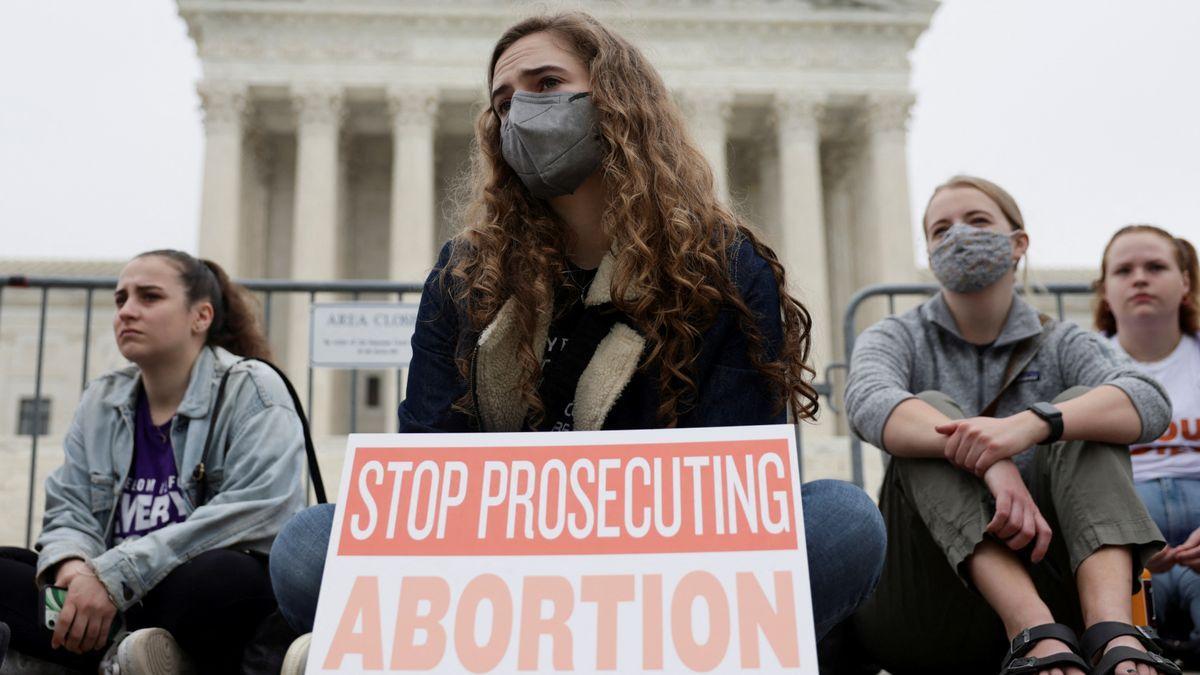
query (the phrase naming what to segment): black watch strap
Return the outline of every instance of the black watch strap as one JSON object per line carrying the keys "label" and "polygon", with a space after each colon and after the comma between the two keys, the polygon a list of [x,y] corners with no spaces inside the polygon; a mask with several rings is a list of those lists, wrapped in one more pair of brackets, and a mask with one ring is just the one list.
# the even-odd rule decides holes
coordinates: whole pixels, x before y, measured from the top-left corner
{"label": "black watch strap", "polygon": [[1064,428],[1061,411],[1053,405],[1045,402],[1038,402],[1029,406],[1028,410],[1032,412],[1047,423],[1050,427],[1050,434],[1038,444],[1040,445],[1051,444],[1061,439]]}

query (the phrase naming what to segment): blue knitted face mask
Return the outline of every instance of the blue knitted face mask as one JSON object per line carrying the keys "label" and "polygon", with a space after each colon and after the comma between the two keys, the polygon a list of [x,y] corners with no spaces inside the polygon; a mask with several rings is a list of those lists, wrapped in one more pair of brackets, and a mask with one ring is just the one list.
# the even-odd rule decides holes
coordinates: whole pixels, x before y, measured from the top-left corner
{"label": "blue knitted face mask", "polygon": [[931,270],[946,290],[958,293],[971,293],[980,291],[999,281],[1013,266],[1013,254],[1012,237],[1016,232],[1005,234],[961,223],[954,223],[943,235],[941,241],[931,250],[929,258]]}
{"label": "blue knitted face mask", "polygon": [[596,125],[596,110],[588,93],[540,93],[516,92],[511,99],[511,106],[501,126],[502,155],[534,197],[548,198],[571,194],[599,167],[605,153]]}

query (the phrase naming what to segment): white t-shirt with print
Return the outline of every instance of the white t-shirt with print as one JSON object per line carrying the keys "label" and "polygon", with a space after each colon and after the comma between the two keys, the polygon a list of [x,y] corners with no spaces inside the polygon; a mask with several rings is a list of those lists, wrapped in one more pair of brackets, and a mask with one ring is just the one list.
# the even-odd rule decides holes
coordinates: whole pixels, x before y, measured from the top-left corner
{"label": "white t-shirt with print", "polygon": [[[1165,359],[1151,363],[1133,362],[1139,369],[1153,377],[1165,387],[1173,405],[1172,421],[1166,432],[1154,442],[1131,446],[1134,481],[1142,481],[1163,478],[1187,478],[1200,479],[1200,338],[1185,334],[1176,349]],[[1110,339],[1115,348],[1123,352],[1115,335]]]}

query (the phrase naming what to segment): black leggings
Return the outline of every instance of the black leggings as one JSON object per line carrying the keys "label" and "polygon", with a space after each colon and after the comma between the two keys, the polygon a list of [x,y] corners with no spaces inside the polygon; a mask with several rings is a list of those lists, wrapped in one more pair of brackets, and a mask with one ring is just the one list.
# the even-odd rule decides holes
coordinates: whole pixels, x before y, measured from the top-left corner
{"label": "black leggings", "polygon": [[[221,549],[208,551],[177,567],[135,605],[123,614],[126,630],[154,627],[166,628],[204,673],[234,673],[239,672],[243,649],[254,636],[261,621],[276,608],[265,559],[238,551]],[[0,620],[11,626],[11,649],[74,669],[95,672],[103,650],[81,655],[50,647],[51,632],[40,625],[38,619],[39,592],[35,584],[37,554],[24,548],[0,547]]]}

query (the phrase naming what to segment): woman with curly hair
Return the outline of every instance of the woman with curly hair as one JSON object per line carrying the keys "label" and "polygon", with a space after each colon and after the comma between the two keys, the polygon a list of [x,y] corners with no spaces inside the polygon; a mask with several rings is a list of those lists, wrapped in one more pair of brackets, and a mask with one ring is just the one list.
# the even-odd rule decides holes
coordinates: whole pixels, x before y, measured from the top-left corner
{"label": "woman with curly hair", "polygon": [[[434,432],[635,429],[784,423],[788,406],[802,419],[818,411],[809,357],[811,319],[802,304],[786,292],[784,269],[774,253],[717,198],[712,170],[685,130],[686,124],[657,72],[634,46],[586,14],[570,13],[527,19],[507,30],[494,48],[488,71],[490,105],[477,117],[473,199],[465,232],[445,245],[423,291],[405,402],[399,408],[400,432]],[[821,635],[869,594],[880,569],[884,546],[879,513],[861,490],[834,480],[806,484],[803,501],[817,630]],[[285,615],[300,632],[311,630],[333,509],[311,509],[292,521],[274,549],[272,576]]]}

